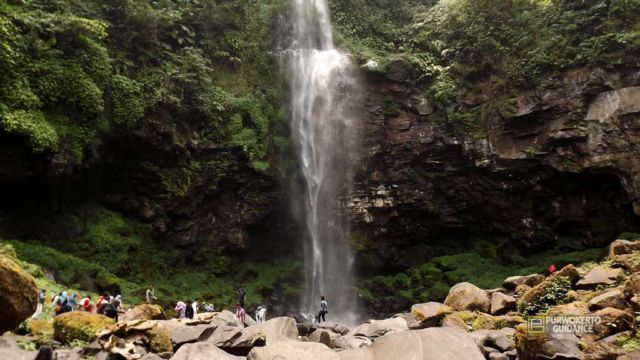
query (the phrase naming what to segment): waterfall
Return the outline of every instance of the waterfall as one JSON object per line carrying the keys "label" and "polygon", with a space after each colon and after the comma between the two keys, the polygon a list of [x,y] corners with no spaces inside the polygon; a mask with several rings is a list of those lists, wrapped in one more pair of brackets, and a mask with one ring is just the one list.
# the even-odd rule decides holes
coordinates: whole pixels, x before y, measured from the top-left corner
{"label": "waterfall", "polygon": [[329,318],[333,321],[349,322],[355,321],[356,305],[356,294],[353,282],[353,257],[348,235],[349,225],[342,207],[344,196],[350,187],[358,147],[357,114],[361,100],[361,90],[354,67],[348,56],[335,48],[333,39],[328,7],[326,0],[293,0],[292,40],[286,51],[287,74],[291,93],[290,116],[292,133],[305,181],[304,193],[305,245],[305,287],[301,304],[302,310],[306,312],[318,312],[320,296],[324,295],[329,303]]}

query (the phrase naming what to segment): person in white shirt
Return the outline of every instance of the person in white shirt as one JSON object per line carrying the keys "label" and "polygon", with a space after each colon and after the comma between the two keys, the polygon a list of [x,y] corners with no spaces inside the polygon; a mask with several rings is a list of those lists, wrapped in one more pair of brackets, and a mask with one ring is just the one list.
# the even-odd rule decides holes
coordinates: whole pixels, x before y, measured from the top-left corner
{"label": "person in white shirt", "polygon": [[198,307],[199,307],[197,299],[196,301],[195,299],[191,305],[193,309],[193,316],[195,317],[198,313]]}

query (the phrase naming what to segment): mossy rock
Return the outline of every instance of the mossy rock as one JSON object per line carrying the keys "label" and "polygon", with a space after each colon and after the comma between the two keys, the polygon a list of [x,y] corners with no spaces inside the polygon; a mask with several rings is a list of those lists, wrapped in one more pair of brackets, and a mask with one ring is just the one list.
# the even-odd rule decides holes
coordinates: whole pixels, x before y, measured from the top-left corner
{"label": "mossy rock", "polygon": [[160,353],[173,352],[173,345],[171,339],[171,332],[166,328],[159,326],[157,326],[148,332],[149,340],[149,344],[151,352],[156,354]]}
{"label": "mossy rock", "polygon": [[105,316],[82,311],[74,311],[62,314],[55,317],[53,325],[54,331],[54,338],[63,343],[69,343],[75,340],[86,342],[91,342],[95,340],[98,332],[114,324],[113,320]]}
{"label": "mossy rock", "polygon": [[[577,281],[580,275],[577,269],[574,265],[568,265],[559,271],[551,275],[541,283],[524,293],[520,298],[517,305],[519,312],[524,313],[531,312],[530,307],[540,308],[541,311],[545,311],[544,307],[549,307],[558,304],[558,297],[564,296],[566,299],[566,293],[571,289],[571,285]],[[559,290],[564,290],[564,294],[556,294]]]}
{"label": "mossy rock", "polygon": [[145,304],[141,304],[130,310],[125,313],[121,318],[122,321],[145,320],[167,320],[166,314],[160,305]]}
{"label": "mossy rock", "polygon": [[28,319],[24,324],[29,334],[42,338],[49,338],[53,336],[53,319],[44,320],[46,319]]}
{"label": "mossy rock", "polygon": [[494,318],[495,320],[494,324],[495,324],[496,329],[509,328],[515,328],[521,324],[525,323],[526,321],[523,317],[516,315],[511,316],[507,315],[502,315],[504,316],[499,316]]}
{"label": "mossy rock", "polygon": [[479,314],[475,320],[473,321],[472,325],[471,325],[474,330],[489,330],[496,329],[496,318],[490,315],[486,314]]}
{"label": "mossy rock", "polygon": [[38,293],[34,278],[23,270],[18,264],[6,256],[0,256],[0,334],[18,327],[24,320],[29,318],[36,310]]}
{"label": "mossy rock", "polygon": [[544,344],[549,340],[549,336],[546,334],[534,334],[528,333],[526,323],[517,327],[515,337],[515,341],[518,358],[522,360],[538,360],[537,354],[543,353]]}
{"label": "mossy rock", "polygon": [[442,324],[444,326],[451,326],[458,327],[467,331],[479,314],[468,310],[466,311],[458,311],[448,315],[443,319]]}

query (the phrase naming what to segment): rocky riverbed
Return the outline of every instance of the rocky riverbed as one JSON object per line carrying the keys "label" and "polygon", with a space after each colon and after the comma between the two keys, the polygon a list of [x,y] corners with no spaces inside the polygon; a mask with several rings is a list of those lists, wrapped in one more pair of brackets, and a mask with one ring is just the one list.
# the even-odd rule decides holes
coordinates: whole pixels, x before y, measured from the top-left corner
{"label": "rocky riverbed", "polygon": [[[610,245],[608,257],[601,262],[567,266],[547,276],[536,274],[506,278],[502,288],[485,290],[467,282],[452,286],[444,303],[430,302],[412,305],[411,310],[388,319],[372,320],[352,328],[333,323],[314,324],[297,322],[293,317],[276,317],[258,325],[249,316],[243,325],[228,311],[198,314],[194,319],[167,319],[158,305],[141,305],[129,311],[117,324],[100,315],[78,312],[67,313],[54,319],[54,340],[44,343],[33,337],[19,337],[8,333],[0,338],[0,358],[5,359],[180,359],[291,359],[382,360],[391,359],[457,360],[461,359],[520,360],[555,359],[610,359],[623,360],[640,358],[640,338],[636,337],[637,326],[634,311],[640,310],[640,241],[617,240]],[[532,333],[527,326],[527,317],[539,314],[550,316],[577,316],[595,318],[599,320],[587,333],[577,334]],[[74,348],[78,340],[90,345]]]}

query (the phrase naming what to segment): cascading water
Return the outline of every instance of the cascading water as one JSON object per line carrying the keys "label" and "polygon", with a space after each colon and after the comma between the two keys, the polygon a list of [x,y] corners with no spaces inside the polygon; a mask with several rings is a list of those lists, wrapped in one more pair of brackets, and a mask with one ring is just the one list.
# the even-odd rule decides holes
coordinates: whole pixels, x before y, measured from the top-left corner
{"label": "cascading water", "polygon": [[351,184],[352,168],[357,152],[358,136],[357,110],[359,109],[361,88],[358,83],[353,66],[349,58],[334,47],[327,0],[293,0],[293,40],[286,51],[287,71],[291,94],[291,120],[292,136],[297,148],[305,182],[304,192],[306,233],[305,254],[306,284],[301,306],[304,312],[318,312],[320,296],[324,295],[329,303],[330,318],[334,321],[355,322],[356,300],[352,272],[353,258],[348,239],[348,222],[345,218],[341,199]]}

